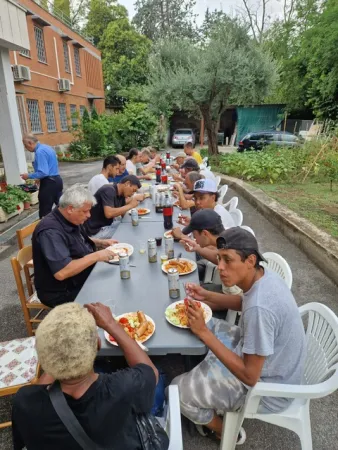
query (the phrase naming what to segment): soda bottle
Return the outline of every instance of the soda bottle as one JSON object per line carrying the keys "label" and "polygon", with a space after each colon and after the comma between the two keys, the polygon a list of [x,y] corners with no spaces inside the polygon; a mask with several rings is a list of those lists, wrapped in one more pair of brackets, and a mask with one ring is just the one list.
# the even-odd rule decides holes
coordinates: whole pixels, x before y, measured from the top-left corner
{"label": "soda bottle", "polygon": [[164,228],[167,230],[171,230],[173,227],[173,208],[171,200],[168,194],[166,194],[164,204],[163,210],[164,224]]}
{"label": "soda bottle", "polygon": [[166,170],[163,170],[161,177],[161,183],[164,184],[168,184],[168,176]]}
{"label": "soda bottle", "polygon": [[161,166],[156,166],[156,183],[161,183]]}

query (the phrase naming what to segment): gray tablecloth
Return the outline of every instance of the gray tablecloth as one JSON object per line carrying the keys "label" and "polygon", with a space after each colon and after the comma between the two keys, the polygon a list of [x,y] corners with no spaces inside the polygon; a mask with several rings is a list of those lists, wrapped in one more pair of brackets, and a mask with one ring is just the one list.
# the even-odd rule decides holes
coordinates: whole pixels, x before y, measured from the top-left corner
{"label": "gray tablecloth", "polygon": [[[155,213],[155,206],[151,198],[146,198],[143,202],[139,204],[138,208],[146,208],[150,209],[150,213],[139,217],[140,222],[163,222],[163,213]],[[173,223],[174,227],[177,226],[177,220],[179,214],[186,215],[190,216],[190,212],[187,210],[181,210],[177,207],[174,206],[173,211]],[[123,218],[121,223],[131,223],[131,216],[128,211]]]}
{"label": "gray tablecloth", "polygon": [[[131,278],[127,280],[120,280],[119,266],[114,266],[107,263],[97,263],[76,299],[81,304],[99,301],[107,305],[115,305],[115,315],[141,310],[155,320],[156,328],[155,334],[144,344],[149,348],[149,355],[163,355],[173,353],[185,355],[202,355],[206,353],[206,346],[187,329],[181,329],[173,326],[166,321],[164,313],[167,306],[174,301],[169,296],[167,275],[161,271],[160,254],[164,252],[164,242],[162,242],[162,249],[158,249],[158,263],[149,263],[147,253],[140,254],[138,245],[140,241],[146,242],[148,238],[161,236],[165,231],[161,222],[140,220],[139,226],[134,227],[129,223],[121,223],[113,237],[121,242],[129,243],[134,246],[134,253],[130,258],[130,263],[137,266],[131,269]],[[120,349],[109,344],[104,337],[103,330],[98,330],[102,341],[101,355],[121,355]],[[182,282],[193,282],[198,283],[198,270],[193,273],[180,278],[181,284],[181,299],[185,298]],[[174,243],[175,255],[182,251],[182,257],[195,258],[194,253],[186,253],[180,244]]]}

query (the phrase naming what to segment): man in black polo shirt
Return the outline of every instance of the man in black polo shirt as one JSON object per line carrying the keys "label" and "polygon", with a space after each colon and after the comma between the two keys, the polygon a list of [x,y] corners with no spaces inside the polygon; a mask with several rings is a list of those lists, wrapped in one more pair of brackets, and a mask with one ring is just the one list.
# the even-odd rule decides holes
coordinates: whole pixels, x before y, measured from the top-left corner
{"label": "man in black polo shirt", "polygon": [[[108,261],[114,257],[114,253],[106,248],[117,241],[109,240],[90,239],[84,230],[82,225],[90,216],[90,211],[96,200],[89,191],[83,188],[75,186],[66,190],[60,199],[59,206],[41,220],[34,231],[32,240],[34,268],[35,275],[34,280],[37,294],[41,302],[47,306],[54,307],[60,304],[74,301],[96,262],[101,261]],[[97,247],[103,250],[96,251]]]}
{"label": "man in black polo shirt", "polygon": [[91,216],[84,225],[87,234],[93,238],[100,239],[108,239],[112,237],[119,223],[114,221],[117,217],[122,216],[131,209],[137,207],[139,202],[135,197],[131,198],[141,186],[139,179],[134,175],[128,175],[122,179],[118,184],[111,184],[103,186],[96,192],[95,196],[97,203],[91,210]]}

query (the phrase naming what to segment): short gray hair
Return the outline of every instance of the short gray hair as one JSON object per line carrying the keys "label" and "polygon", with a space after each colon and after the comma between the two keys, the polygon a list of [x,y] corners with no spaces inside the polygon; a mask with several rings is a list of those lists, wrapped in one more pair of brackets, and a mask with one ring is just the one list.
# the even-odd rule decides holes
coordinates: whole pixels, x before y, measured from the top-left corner
{"label": "short gray hair", "polygon": [[33,142],[38,142],[38,138],[34,135],[30,133],[26,133],[25,135],[24,133],[23,140],[29,140]]}
{"label": "short gray hair", "polygon": [[65,190],[59,201],[59,208],[65,208],[69,206],[73,206],[75,208],[80,208],[86,203],[91,203],[93,207],[96,203],[96,200],[89,190],[79,185],[75,185]]}
{"label": "short gray hair", "polygon": [[204,175],[203,175],[196,171],[191,171],[193,172],[189,172],[187,175],[190,181],[194,183],[197,181],[205,178]]}

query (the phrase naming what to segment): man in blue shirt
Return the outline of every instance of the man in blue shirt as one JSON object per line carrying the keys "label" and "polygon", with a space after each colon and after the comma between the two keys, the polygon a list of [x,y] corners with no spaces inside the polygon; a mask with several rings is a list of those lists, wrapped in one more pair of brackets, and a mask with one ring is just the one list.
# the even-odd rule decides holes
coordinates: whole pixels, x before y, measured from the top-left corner
{"label": "man in blue shirt", "polygon": [[42,218],[51,212],[53,204],[58,205],[60,197],[62,193],[63,185],[62,179],[59,174],[57,157],[55,152],[52,147],[42,144],[38,141],[37,137],[32,134],[26,134],[23,138],[23,144],[27,151],[31,152],[35,152],[35,160],[33,163],[34,169],[34,173],[25,173],[20,175],[24,180],[31,179],[36,179],[40,181],[39,198],[39,217]]}
{"label": "man in blue shirt", "polygon": [[121,180],[128,175],[129,175],[128,171],[126,169],[126,158],[122,155],[116,155],[119,160],[120,160],[119,173],[119,174],[114,177],[115,178],[109,177],[108,180],[109,182],[120,183]]}

